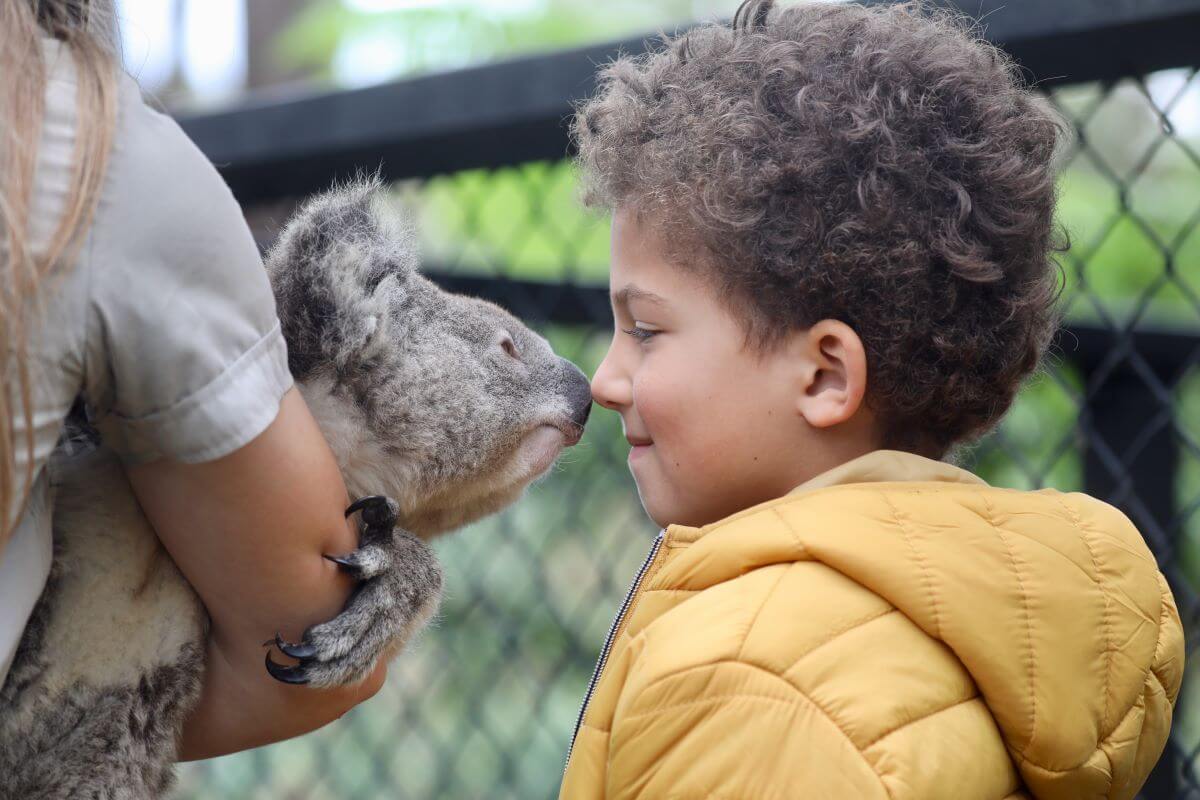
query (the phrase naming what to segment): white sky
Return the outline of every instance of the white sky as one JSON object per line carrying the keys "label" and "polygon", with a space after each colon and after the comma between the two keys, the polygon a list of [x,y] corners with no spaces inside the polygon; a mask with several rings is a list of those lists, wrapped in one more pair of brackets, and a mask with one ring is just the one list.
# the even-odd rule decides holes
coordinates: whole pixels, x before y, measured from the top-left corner
{"label": "white sky", "polygon": [[[130,71],[146,89],[152,92],[161,88],[168,82],[177,63],[196,105],[215,105],[233,100],[245,84],[247,69],[245,0],[118,0],[118,13],[120,18],[126,64]],[[182,35],[176,36],[176,21],[182,24]]]}

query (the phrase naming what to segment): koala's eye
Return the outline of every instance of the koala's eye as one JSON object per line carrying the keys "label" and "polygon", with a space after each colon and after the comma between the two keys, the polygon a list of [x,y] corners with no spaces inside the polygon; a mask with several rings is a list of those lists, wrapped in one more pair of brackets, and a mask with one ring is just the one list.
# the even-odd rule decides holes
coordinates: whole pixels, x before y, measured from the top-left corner
{"label": "koala's eye", "polygon": [[515,359],[520,359],[520,354],[514,341],[509,333],[503,333],[500,343],[501,347],[507,355]]}

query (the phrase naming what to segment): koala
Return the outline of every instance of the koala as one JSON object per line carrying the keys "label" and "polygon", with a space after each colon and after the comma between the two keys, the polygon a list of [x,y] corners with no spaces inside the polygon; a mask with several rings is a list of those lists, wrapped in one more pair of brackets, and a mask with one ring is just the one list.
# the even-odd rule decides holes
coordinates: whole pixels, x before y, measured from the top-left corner
{"label": "koala", "polygon": [[[279,680],[322,687],[352,683],[366,677],[380,656],[398,651],[435,613],[440,597],[442,574],[427,541],[511,504],[581,436],[591,405],[589,383],[577,366],[555,354],[547,342],[501,308],[482,300],[448,293],[418,273],[412,231],[385,207],[378,181],[359,181],[309,200],[287,225],[266,259],[295,381],[333,450],[351,497],[361,497],[346,512],[361,514],[359,549],[327,556],[361,583],[337,618],[310,628],[297,643],[276,638],[273,646],[297,661],[287,666],[266,655],[265,668]],[[51,576],[26,629],[0,698],[0,799],[89,798],[140,800],[164,796],[172,784],[177,735],[201,688],[207,619],[203,607],[145,520],[116,457],[99,444],[66,440],[52,458],[53,520],[55,555]]]}

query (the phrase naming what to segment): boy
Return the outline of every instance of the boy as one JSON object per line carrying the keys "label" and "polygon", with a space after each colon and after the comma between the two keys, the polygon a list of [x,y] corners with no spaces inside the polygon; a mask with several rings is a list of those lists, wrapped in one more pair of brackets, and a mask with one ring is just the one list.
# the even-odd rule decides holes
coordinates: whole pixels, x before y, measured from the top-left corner
{"label": "boy", "polygon": [[605,69],[598,95],[580,108],[575,125],[589,204],[613,210],[612,299],[618,332],[592,383],[596,402],[621,414],[640,497],[661,533],[609,637],[581,715],[561,791],[562,798],[955,798],[1133,798],[1166,743],[1183,665],[1182,628],[1170,593],[1139,533],[1117,510],[1083,495],[998,489],[939,459],[996,423],[1039,360],[1055,325],[1053,158],[1064,126],[1044,102],[1018,84],[1012,63],[950,16],[916,5],[865,7],[823,3],[776,9],[771,2],[748,2],[730,27],[702,26],[642,59],[620,59]]}

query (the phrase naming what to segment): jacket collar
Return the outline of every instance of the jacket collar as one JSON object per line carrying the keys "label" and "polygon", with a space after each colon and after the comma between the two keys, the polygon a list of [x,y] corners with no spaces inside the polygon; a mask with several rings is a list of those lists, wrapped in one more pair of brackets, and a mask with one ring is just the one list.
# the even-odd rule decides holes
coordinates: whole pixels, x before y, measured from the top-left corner
{"label": "jacket collar", "polygon": [[934,460],[910,453],[892,450],[878,450],[866,454],[816,476],[793,489],[788,495],[797,495],[829,487],[849,484],[905,481],[957,483],[979,485],[987,485],[985,481],[969,471],[945,462]]}
{"label": "jacket collar", "polygon": [[[800,496],[824,489],[845,485],[896,482],[926,482],[988,486],[983,479],[966,470],[948,463],[931,459],[907,452],[890,450],[876,450],[817,475],[793,489],[785,497]],[[728,518],[699,528],[671,524],[666,530],[667,539],[674,544],[695,543],[708,532],[723,525],[731,519],[752,513],[752,508]]]}

